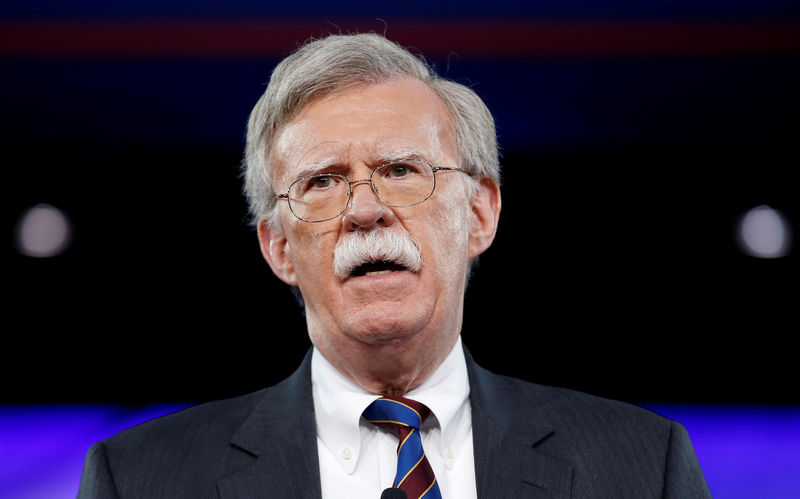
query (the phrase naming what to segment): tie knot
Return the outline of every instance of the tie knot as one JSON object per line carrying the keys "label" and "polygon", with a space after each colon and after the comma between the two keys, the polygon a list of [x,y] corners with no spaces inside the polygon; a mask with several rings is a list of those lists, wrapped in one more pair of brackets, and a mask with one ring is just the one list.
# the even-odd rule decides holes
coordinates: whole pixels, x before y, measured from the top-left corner
{"label": "tie knot", "polygon": [[389,425],[404,426],[419,429],[422,423],[426,420],[430,413],[430,411],[425,405],[413,400],[398,396],[384,396],[372,402],[363,413],[363,417],[372,423],[380,425]]}
{"label": "tie knot", "polygon": [[397,396],[391,397],[382,397],[372,402],[363,413],[364,418],[374,424],[394,432],[398,436],[397,461],[397,472],[392,486],[403,490],[409,499],[441,499],[441,494],[433,471],[424,453],[419,429],[421,425],[430,414],[430,410],[422,404],[413,400]]}

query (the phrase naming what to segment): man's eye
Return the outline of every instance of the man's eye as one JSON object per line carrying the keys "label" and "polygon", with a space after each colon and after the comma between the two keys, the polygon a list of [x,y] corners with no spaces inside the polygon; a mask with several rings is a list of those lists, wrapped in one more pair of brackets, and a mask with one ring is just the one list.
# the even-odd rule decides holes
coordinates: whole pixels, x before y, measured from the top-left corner
{"label": "man's eye", "polygon": [[305,179],[296,183],[292,190],[294,196],[302,196],[311,193],[330,190],[335,187],[339,182],[337,177],[330,175],[317,175]]}
{"label": "man's eye", "polygon": [[416,170],[411,166],[407,164],[400,163],[396,164],[388,165],[384,167],[383,175],[390,179],[399,179],[411,176]]}
{"label": "man's eye", "polygon": [[333,178],[329,176],[318,176],[311,179],[309,183],[309,188],[316,189],[322,189],[330,187],[334,182]]}
{"label": "man's eye", "polygon": [[328,190],[337,187],[341,182],[340,177],[333,175],[328,175],[322,174],[309,178],[305,183],[305,191],[311,191]]}
{"label": "man's eye", "polygon": [[409,168],[405,165],[393,165],[391,168],[391,176],[396,177],[401,177],[405,176],[410,173]]}

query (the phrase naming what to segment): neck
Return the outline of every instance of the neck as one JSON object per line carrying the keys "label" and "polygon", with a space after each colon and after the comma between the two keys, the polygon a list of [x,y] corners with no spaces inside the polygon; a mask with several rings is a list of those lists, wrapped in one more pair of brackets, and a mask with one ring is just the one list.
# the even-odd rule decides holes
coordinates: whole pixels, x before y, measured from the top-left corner
{"label": "neck", "polygon": [[343,356],[337,350],[314,344],[322,354],[339,372],[364,389],[374,394],[396,396],[405,394],[419,386],[429,378],[450,353],[458,337],[456,334],[452,340],[435,346],[423,345],[424,348],[410,348],[404,344],[367,345],[363,344],[348,349]]}

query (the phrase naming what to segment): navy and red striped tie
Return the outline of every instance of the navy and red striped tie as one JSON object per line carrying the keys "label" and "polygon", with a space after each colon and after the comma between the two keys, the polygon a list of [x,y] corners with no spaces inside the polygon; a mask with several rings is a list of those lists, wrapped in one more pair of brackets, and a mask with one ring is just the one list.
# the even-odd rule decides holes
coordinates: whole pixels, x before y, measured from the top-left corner
{"label": "navy and red striped tie", "polygon": [[397,471],[393,486],[405,491],[408,499],[441,499],[441,494],[432,469],[424,453],[420,436],[420,426],[430,414],[430,410],[421,403],[402,397],[396,396],[377,399],[364,411],[363,416],[372,423],[390,430],[398,436],[399,440],[397,453],[398,457]]}

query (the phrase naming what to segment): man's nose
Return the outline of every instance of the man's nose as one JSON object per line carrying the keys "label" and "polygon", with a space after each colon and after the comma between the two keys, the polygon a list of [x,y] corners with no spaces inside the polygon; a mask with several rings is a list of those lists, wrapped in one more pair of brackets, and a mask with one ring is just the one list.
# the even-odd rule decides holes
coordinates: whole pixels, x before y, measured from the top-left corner
{"label": "man's nose", "polygon": [[371,185],[368,178],[360,180],[353,181],[351,185],[351,196],[342,221],[346,229],[351,230],[368,230],[378,226],[388,226],[395,222],[395,216],[393,210],[387,206],[378,198]]}

